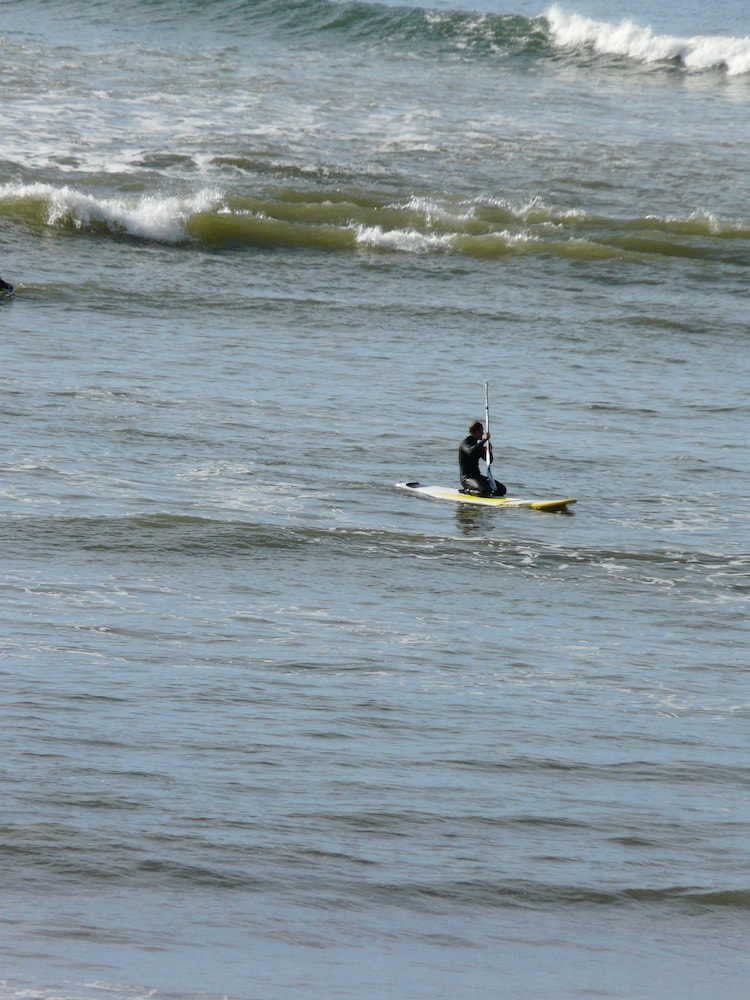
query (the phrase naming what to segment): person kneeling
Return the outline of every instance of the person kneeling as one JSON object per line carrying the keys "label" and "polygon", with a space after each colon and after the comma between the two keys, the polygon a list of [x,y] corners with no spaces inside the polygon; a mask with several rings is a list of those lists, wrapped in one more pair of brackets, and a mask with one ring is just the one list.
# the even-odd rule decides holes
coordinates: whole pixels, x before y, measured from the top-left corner
{"label": "person kneeling", "polygon": [[485,433],[483,425],[480,421],[473,421],[469,428],[469,434],[462,442],[459,448],[459,468],[461,487],[461,491],[468,494],[483,496],[504,496],[507,488],[499,482],[495,482],[494,489],[488,477],[480,472],[479,463],[480,459],[487,461],[492,459],[492,447],[489,433]]}

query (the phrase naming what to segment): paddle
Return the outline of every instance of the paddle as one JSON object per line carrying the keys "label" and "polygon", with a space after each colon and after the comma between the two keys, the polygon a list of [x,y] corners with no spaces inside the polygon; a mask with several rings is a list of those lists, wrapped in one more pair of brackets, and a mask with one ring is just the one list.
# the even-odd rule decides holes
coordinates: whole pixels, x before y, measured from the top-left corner
{"label": "paddle", "polygon": [[485,431],[488,438],[485,451],[485,458],[487,469],[487,479],[494,494],[496,487],[496,483],[491,469],[492,457],[491,445],[489,439],[489,392],[488,381],[484,380],[485,396]]}

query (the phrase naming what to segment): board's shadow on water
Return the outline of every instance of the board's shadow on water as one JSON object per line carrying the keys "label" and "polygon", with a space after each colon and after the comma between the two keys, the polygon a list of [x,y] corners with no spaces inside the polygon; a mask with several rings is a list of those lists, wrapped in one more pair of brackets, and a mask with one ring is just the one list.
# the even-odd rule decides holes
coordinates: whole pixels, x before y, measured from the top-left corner
{"label": "board's shadow on water", "polygon": [[480,532],[495,531],[501,520],[497,517],[498,511],[483,507],[460,504],[456,510],[456,522],[460,533],[467,535],[473,535]]}
{"label": "board's shadow on water", "polygon": [[[456,509],[456,521],[459,531],[466,535],[496,531],[505,524],[507,517],[517,517],[521,511],[514,509],[501,510],[479,506],[467,505],[459,505]],[[542,511],[524,512],[525,516],[541,516],[546,518],[551,516],[574,517],[574,511],[567,509],[556,511]]]}

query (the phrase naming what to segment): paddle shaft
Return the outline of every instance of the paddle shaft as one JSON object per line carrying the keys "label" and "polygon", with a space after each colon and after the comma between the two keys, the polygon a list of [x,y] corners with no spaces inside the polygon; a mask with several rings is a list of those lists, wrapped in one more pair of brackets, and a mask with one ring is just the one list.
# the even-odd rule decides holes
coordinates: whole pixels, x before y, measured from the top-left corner
{"label": "paddle shaft", "polygon": [[485,457],[487,468],[487,477],[493,492],[497,486],[491,469],[492,455],[489,437],[489,384],[486,379],[484,382],[485,394],[485,432],[487,435],[487,441],[485,453]]}

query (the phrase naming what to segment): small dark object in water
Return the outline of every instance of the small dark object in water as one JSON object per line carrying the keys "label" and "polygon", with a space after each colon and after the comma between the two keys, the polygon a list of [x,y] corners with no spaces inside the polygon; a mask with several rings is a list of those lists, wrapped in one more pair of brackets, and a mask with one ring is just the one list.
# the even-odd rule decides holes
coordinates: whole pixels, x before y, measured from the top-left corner
{"label": "small dark object in water", "polygon": [[0,296],[9,296],[13,294],[14,289],[13,285],[0,278]]}

